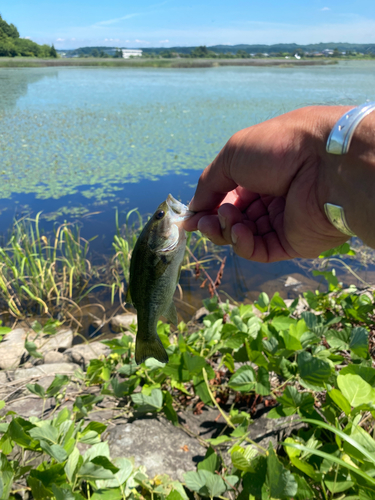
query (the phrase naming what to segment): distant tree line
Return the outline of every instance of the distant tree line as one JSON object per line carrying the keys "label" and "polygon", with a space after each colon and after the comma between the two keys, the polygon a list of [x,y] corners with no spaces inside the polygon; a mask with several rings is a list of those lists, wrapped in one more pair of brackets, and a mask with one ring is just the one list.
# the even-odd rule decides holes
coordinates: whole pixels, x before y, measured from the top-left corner
{"label": "distant tree line", "polygon": [[57,51],[55,50],[54,46],[44,45],[40,45],[28,39],[20,38],[19,33],[15,25],[7,23],[0,15],[0,57],[13,57],[20,56],[27,57],[54,58],[58,57]]}

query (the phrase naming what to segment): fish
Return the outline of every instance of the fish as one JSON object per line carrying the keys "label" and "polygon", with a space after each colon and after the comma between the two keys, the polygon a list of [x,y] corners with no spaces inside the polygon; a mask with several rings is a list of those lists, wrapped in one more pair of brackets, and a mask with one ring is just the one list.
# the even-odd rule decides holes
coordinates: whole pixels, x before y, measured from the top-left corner
{"label": "fish", "polygon": [[179,278],[185,251],[187,237],[182,223],[194,214],[186,206],[169,194],[166,200],[161,203],[142,231],[136,242],[131,258],[128,293],[125,301],[132,303],[137,311],[137,330],[135,352],[135,360],[138,365],[151,357],[163,363],[168,363],[168,356],[157,333],[157,323],[161,315],[177,326],[177,313],[173,298]]}

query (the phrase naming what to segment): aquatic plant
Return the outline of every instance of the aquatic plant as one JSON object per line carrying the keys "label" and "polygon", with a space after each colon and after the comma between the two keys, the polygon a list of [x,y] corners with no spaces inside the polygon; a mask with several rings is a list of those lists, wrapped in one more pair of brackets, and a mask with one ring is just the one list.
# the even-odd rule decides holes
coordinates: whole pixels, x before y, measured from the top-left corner
{"label": "aquatic plant", "polygon": [[30,312],[41,313],[48,313],[57,307],[62,309],[73,299],[77,301],[86,293],[91,279],[96,275],[96,271],[87,258],[89,243],[80,236],[80,228],[78,224],[73,225],[65,223],[57,227],[52,235],[41,234],[40,225],[40,212],[34,219],[26,218],[15,221],[7,243],[0,248],[0,303],[6,304],[13,315],[17,317],[27,316]]}

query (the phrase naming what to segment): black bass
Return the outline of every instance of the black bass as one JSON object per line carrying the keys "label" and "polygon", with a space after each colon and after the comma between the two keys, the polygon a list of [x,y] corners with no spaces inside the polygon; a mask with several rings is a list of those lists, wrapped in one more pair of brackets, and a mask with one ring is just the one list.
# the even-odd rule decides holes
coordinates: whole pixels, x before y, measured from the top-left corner
{"label": "black bass", "polygon": [[160,316],[164,316],[167,320],[177,326],[177,313],[173,301],[173,297],[179,278],[186,245],[186,233],[182,226],[183,222],[193,214],[186,206],[169,195],[166,201],[160,204],[158,208],[143,229],[136,243],[131,257],[129,285],[127,301],[132,303],[137,311],[138,329],[136,338],[135,359],[138,365],[148,358],[153,357],[161,362],[168,363],[168,356],[157,334],[157,323]]}

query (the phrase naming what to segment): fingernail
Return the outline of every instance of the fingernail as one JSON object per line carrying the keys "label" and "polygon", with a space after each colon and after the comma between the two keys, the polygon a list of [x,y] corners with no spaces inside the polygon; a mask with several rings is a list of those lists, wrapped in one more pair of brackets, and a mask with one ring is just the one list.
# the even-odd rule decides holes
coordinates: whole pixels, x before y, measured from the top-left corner
{"label": "fingernail", "polygon": [[231,233],[231,237],[233,245],[236,245],[238,238],[238,237],[234,232],[233,228],[232,227]]}
{"label": "fingernail", "polygon": [[226,227],[226,221],[224,217],[219,213],[218,212],[218,216],[221,228],[223,231]]}

